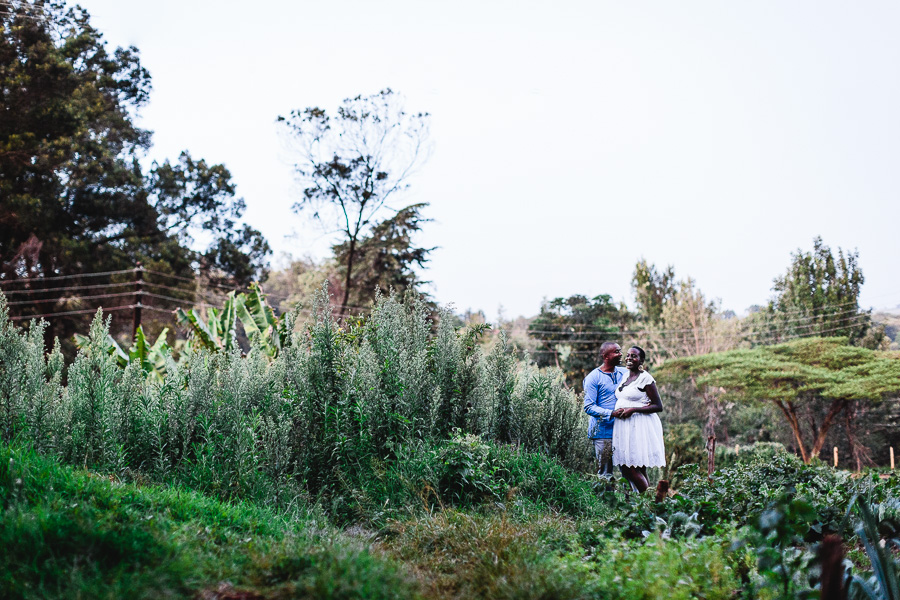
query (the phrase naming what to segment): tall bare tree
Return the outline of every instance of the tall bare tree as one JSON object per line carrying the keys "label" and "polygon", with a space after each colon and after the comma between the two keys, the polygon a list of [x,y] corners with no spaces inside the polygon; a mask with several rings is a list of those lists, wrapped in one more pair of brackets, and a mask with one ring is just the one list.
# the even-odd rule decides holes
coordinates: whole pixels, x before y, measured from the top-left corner
{"label": "tall bare tree", "polygon": [[408,188],[408,177],[427,159],[429,114],[425,113],[410,113],[404,109],[401,97],[388,88],[376,94],[345,99],[332,116],[318,106],[293,111],[286,117],[279,117],[299,158],[295,165],[298,181],[304,186],[302,198],[292,206],[295,212],[311,210],[314,219],[342,234],[345,283],[340,310],[341,319],[345,315],[351,292],[360,238],[377,222],[378,216],[400,192]]}

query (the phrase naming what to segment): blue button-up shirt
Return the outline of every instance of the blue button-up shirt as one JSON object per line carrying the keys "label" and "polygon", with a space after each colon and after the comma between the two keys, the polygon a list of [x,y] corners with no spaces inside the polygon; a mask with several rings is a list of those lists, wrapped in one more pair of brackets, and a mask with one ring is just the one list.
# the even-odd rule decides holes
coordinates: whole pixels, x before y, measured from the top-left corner
{"label": "blue button-up shirt", "polygon": [[601,371],[599,367],[590,372],[584,380],[584,412],[590,416],[588,433],[590,439],[611,439],[613,430],[614,418],[610,416],[614,409],[616,401],[615,392],[617,385],[626,379],[628,370],[618,365],[611,374]]}

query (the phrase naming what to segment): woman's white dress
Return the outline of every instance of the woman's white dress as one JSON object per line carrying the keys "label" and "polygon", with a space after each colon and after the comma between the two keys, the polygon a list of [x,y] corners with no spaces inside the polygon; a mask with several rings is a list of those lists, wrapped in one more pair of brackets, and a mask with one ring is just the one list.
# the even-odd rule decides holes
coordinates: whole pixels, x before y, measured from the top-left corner
{"label": "woman's white dress", "polygon": [[[615,419],[612,438],[613,448],[613,463],[617,465],[655,467],[665,466],[665,452],[661,422],[657,414],[634,413],[627,419]],[[633,381],[624,387],[621,383],[616,389],[616,400],[615,409],[646,406],[651,402],[643,389],[656,381],[648,372],[644,371]]]}

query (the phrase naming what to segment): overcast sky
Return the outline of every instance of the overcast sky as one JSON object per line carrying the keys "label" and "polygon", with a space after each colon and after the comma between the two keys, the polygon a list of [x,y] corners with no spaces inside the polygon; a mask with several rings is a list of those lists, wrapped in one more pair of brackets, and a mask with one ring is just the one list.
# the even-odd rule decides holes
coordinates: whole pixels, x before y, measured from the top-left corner
{"label": "overcast sky", "polygon": [[858,249],[866,280],[861,299],[863,306],[900,306],[897,259],[900,254],[900,4],[893,2],[758,1],[732,2],[497,2],[303,1],[281,2],[85,0],[81,2],[111,45],[137,45],[155,88],[140,123],[155,132],[151,158],[176,158],[181,150],[227,166],[247,204],[246,220],[266,235],[277,254],[325,256],[333,239],[289,209],[298,196],[289,153],[275,123],[277,116],[308,105],[332,109],[344,98],[391,87],[405,96],[408,110],[431,112],[433,155],[414,180],[404,203],[430,202],[421,244],[439,247],[425,275],[438,302],[483,310],[493,319],[502,304],[506,317],[537,314],[543,298],[607,293],[631,304],[630,276],[639,257],[694,278],[707,295],[739,313],[771,296],[772,279],[787,269],[792,251],[811,248],[816,234],[833,248]]}

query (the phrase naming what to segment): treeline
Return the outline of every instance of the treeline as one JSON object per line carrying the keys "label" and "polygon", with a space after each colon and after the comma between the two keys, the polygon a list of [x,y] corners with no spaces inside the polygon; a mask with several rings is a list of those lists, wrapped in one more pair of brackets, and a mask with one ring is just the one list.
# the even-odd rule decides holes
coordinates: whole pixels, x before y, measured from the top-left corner
{"label": "treeline", "polygon": [[[112,310],[111,333],[122,342],[137,325],[129,308],[140,304],[142,329],[153,339],[167,326],[172,333],[175,308],[221,306],[229,290],[245,290],[250,283],[267,279],[271,248],[261,233],[241,221],[246,207],[225,164],[211,164],[185,150],[176,158],[146,165],[141,161],[152,146],[152,133],[137,126],[135,119],[150,98],[151,80],[136,47],[110,49],[84,9],[61,2],[17,2],[0,4],[0,86],[5,112],[0,127],[0,289],[20,296],[7,303],[13,319],[50,314],[45,341],[49,349],[57,336],[67,357],[74,356],[73,334],[85,332],[98,305]],[[341,232],[333,246],[333,257],[316,266],[312,288],[330,281],[335,313],[342,317],[358,307],[371,308],[376,288],[422,291],[417,269],[427,262],[430,249],[414,245],[413,237],[427,220],[423,213],[426,204],[397,205],[408,185],[407,177],[428,155],[428,114],[406,111],[399,96],[388,89],[372,95],[347,98],[334,113],[315,107],[296,110],[277,120],[292,149],[297,179],[304,188],[293,209]],[[285,286],[286,272],[272,276],[272,287],[285,291],[283,301],[295,301],[296,280]]]}
{"label": "treeline", "polygon": [[539,314],[528,324],[527,333],[530,350],[538,366],[558,366],[566,373],[569,384],[579,390],[583,377],[596,366],[601,344],[606,341],[640,345],[647,350],[652,364],[659,365],[667,360],[744,348],[755,348],[807,337],[844,337],[849,344],[865,348],[887,350],[892,343],[883,326],[874,322],[870,311],[859,307],[859,294],[864,278],[856,252],[833,251],[817,236],[810,251],[796,250],[786,272],[774,279],[771,299],[764,305],[751,306],[746,316],[740,317],[732,311],[722,309],[720,301],[709,298],[690,277],[678,280],[673,266],[661,269],[643,259],[637,261],[632,279],[635,309],[614,302],[609,294],[590,298],[579,295],[555,299],[544,304]]}

